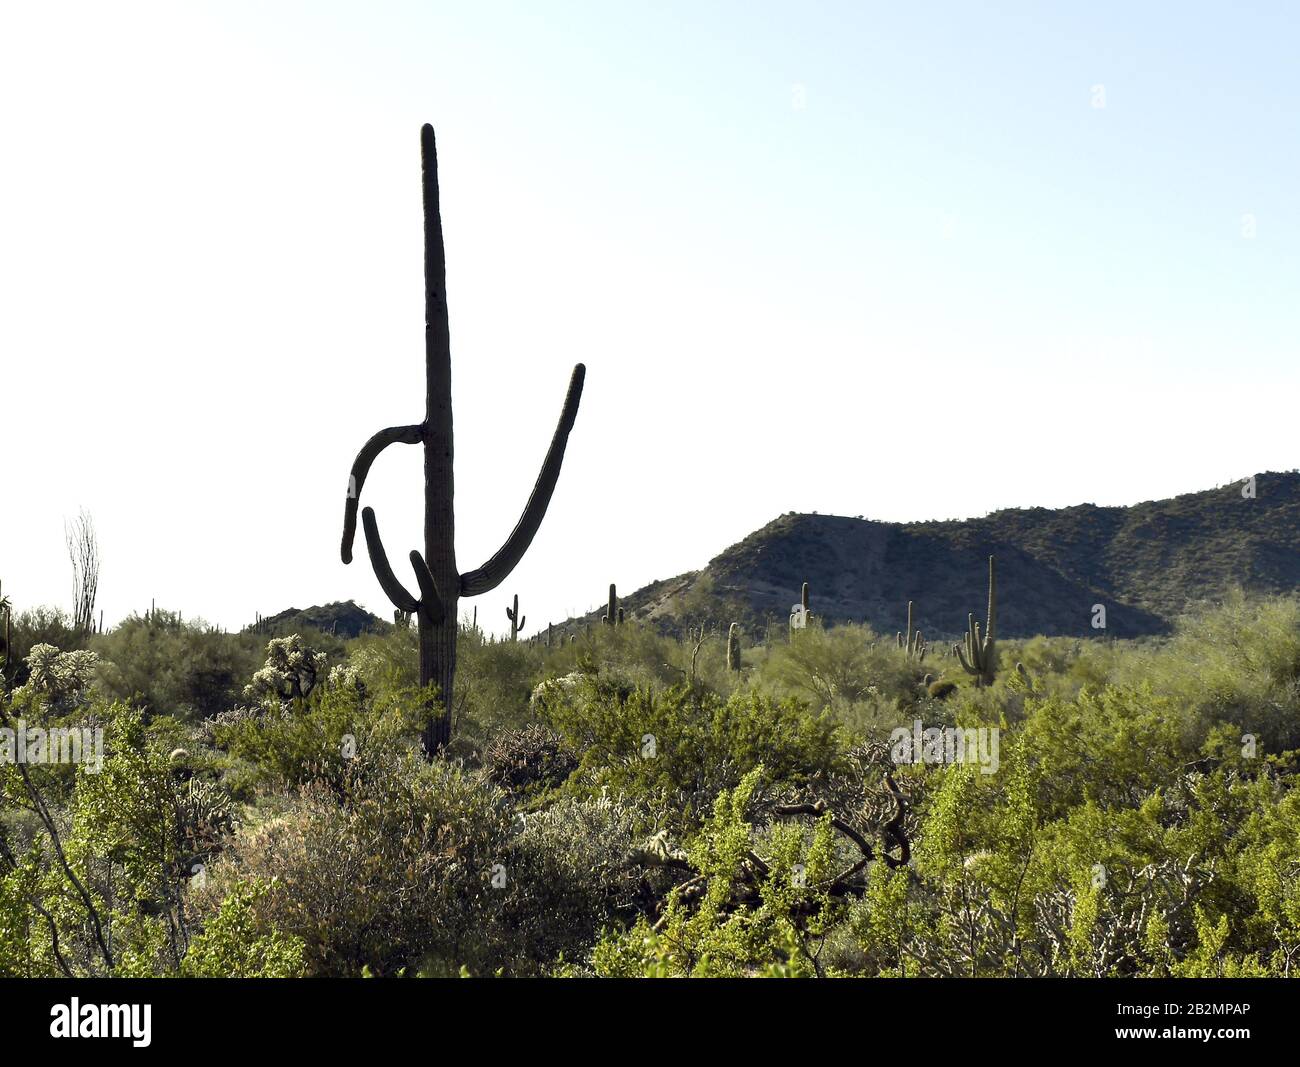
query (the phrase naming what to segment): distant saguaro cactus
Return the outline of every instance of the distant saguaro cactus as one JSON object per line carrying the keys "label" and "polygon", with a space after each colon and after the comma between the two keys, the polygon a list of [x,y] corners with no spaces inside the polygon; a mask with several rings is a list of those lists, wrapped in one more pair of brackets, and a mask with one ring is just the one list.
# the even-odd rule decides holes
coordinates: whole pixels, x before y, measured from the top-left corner
{"label": "distant saguaro cactus", "polygon": [[814,617],[810,609],[809,584],[803,581],[801,589],[801,598],[800,603],[792,608],[790,619],[790,625],[792,629],[804,629]]}
{"label": "distant saguaro cactus", "polygon": [[4,617],[3,648],[3,667],[0,671],[0,690],[7,684],[11,666],[11,620],[12,608],[10,600],[2,595],[2,585],[0,585],[0,611]]}
{"label": "distant saguaro cactus", "polygon": [[513,607],[506,607],[506,614],[511,624],[511,641],[517,641],[519,632],[522,630],[525,624],[525,617],[520,614],[518,598],[517,594],[513,596]]}
{"label": "distant saguaro cactus", "polygon": [[382,588],[396,607],[417,613],[421,686],[437,685],[440,708],[430,707],[423,737],[426,755],[430,758],[450,741],[460,597],[474,597],[495,589],[515,569],[541,524],[559,476],[567,441],[578,411],[585,374],[582,363],[574,367],[559,422],[532,493],[519,520],[501,548],[478,569],[461,573],[457,567],[454,539],[453,429],[450,350],[444,244],[441,224],[435,134],[427,123],[421,131],[425,269],[426,417],[422,423],[383,429],[368,440],[353,463],[348,485],[341,550],[342,563],[350,564],[360,495],[372,463],[387,446],[398,443],[423,445],[425,480],[424,553],[412,551],[409,556],[421,595],[413,596],[394,575],[380,537],[373,509],[363,508],[361,515],[370,561]]}
{"label": "distant saguaro cactus", "polygon": [[615,583],[611,583],[609,587],[607,611],[602,617],[602,623],[612,626],[622,622],[621,611],[618,605],[618,600]]}
{"label": "distant saguaro cactus", "polygon": [[898,647],[904,651],[909,660],[914,660],[919,663],[923,660],[928,650],[928,645],[924,640],[920,630],[913,630],[913,602],[909,601],[907,607],[907,618],[906,631],[897,633],[896,638]]}
{"label": "distant saguaro cactus", "polygon": [[968,614],[968,627],[963,648],[960,644],[953,644],[953,650],[964,670],[975,677],[977,686],[987,686],[993,684],[996,668],[996,645],[995,636],[996,614],[996,577],[994,556],[990,555],[989,562],[987,617],[985,632],[981,635],[980,627],[973,614]]}
{"label": "distant saguaro cactus", "polygon": [[726,662],[728,670],[736,672],[741,671],[741,653],[738,623],[733,622],[729,625],[726,653]]}

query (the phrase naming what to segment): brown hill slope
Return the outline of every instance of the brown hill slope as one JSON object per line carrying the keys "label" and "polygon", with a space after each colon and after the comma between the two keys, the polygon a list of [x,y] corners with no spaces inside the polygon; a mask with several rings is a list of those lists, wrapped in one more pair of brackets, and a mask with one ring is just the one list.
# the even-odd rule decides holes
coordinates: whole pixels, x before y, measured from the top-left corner
{"label": "brown hill slope", "polygon": [[767,620],[785,620],[804,580],[810,582],[812,609],[830,622],[866,621],[889,635],[903,627],[907,600],[916,601],[919,627],[930,637],[954,637],[964,629],[967,612],[984,613],[987,555],[998,557],[1000,635],[1099,635],[1091,626],[1094,604],[1106,605],[1108,635],[1128,637],[1165,632],[1190,602],[1220,596],[1235,584],[1258,592],[1290,592],[1300,587],[1300,472],[1258,474],[1255,498],[1242,497],[1242,483],[1127,507],[1098,507],[1090,503],[1062,509],[1012,509],[969,520],[899,524],[835,516],[787,513],[719,554],[704,568],[632,593],[621,601],[629,614],[671,631],[692,622],[739,620],[751,626]]}

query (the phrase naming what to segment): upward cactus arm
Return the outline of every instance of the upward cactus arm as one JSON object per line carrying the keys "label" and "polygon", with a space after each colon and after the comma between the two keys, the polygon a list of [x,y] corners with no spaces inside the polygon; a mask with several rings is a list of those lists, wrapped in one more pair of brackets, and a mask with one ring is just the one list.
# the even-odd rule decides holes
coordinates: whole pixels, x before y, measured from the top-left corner
{"label": "upward cactus arm", "polygon": [[577,364],[573,370],[561,415],[538,478],[520,519],[500,550],[479,568],[460,575],[461,594],[468,597],[480,595],[498,587],[515,568],[531,543],[544,517],[558,479],[569,435],[575,422],[585,378],[585,365]]}
{"label": "upward cactus arm", "polygon": [[440,626],[446,619],[446,611],[444,603],[439,595],[431,571],[419,550],[412,550],[409,557],[421,591],[421,598],[419,604],[419,614],[429,626]]}
{"label": "upward cactus arm", "polygon": [[385,448],[395,443],[418,444],[423,441],[423,425],[409,425],[386,428],[370,438],[359,452],[351,468],[345,511],[341,556],[343,564],[349,564],[353,557],[353,545],[360,494],[365,480],[374,461]]}

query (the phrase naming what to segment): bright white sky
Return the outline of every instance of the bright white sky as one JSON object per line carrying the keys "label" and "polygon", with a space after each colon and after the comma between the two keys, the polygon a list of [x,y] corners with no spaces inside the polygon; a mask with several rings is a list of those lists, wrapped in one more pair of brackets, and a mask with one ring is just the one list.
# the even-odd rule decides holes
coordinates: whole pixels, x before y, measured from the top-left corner
{"label": "bright white sky", "polygon": [[[611,579],[625,591],[694,567],[788,509],[904,521],[981,515],[1000,507],[1131,503],[1209,487],[1256,471],[1296,468],[1300,258],[1298,18],[1286,6],[1078,4],[859,4],[278,3],[28,4],[0,7],[0,454],[7,490],[0,512],[0,581],[19,607],[72,601],[63,524],[85,506],[97,521],[104,556],[100,600],[109,621],[157,602],[232,627],[284,608],[353,597],[386,618],[391,611],[363,554],[348,568],[337,557],[347,473],[355,452],[374,430],[424,415],[418,126],[438,128],[448,265],[456,417],[458,549],[462,570],[481,564],[515,523],[545,453],[573,362],[588,364],[587,388],[556,496],[530,553],[505,586],[478,600],[480,620],[499,628],[517,592],[531,628],[597,604]],[[421,542],[419,449],[393,447],[365,486],[396,566]]]}

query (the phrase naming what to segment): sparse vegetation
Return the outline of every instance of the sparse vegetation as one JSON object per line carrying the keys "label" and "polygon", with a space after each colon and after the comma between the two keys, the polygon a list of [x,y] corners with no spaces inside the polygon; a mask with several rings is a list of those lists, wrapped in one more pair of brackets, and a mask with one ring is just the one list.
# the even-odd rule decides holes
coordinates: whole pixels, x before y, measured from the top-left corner
{"label": "sparse vegetation", "polygon": [[[747,647],[744,670],[735,670],[726,630],[680,639],[635,622],[594,628],[575,642],[487,640],[474,626],[460,628],[455,744],[431,764],[420,756],[424,704],[414,631],[391,628],[329,643],[319,632],[270,638],[219,633],[165,616],[128,621],[79,650],[29,640],[57,629],[56,613],[18,613],[24,678],[0,699],[0,726],[103,728],[103,766],[0,762],[0,972],[13,975],[381,975],[406,974],[1159,976],[1293,974],[1300,959],[1300,845],[1295,787],[1300,740],[1300,599],[1233,595],[1189,613],[1166,641],[1000,640],[1001,655],[1024,669],[998,671],[990,684],[947,656],[921,664],[912,648],[857,625],[777,628]],[[997,729],[997,771],[977,762],[899,762],[891,744],[900,729]]]}

